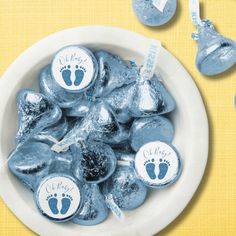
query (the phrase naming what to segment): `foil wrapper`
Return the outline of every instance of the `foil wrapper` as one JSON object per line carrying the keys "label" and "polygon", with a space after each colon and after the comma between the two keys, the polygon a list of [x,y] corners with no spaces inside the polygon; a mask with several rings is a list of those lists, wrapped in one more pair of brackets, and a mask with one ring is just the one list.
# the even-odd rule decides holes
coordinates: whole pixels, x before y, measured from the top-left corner
{"label": "foil wrapper", "polygon": [[130,105],[130,111],[133,117],[145,117],[159,115],[163,114],[168,113],[174,110],[176,105],[174,100],[170,94],[163,85],[160,81],[157,76],[154,75],[153,78],[147,80],[143,80],[141,77],[139,81],[136,85],[135,92],[133,97],[133,101]]}
{"label": "foil wrapper", "polygon": [[169,143],[173,140],[174,134],[174,128],[172,124],[167,118],[160,116],[154,116],[156,117],[142,118],[138,119],[134,121],[132,126],[130,130],[130,135],[131,145],[134,151],[138,151],[144,144],[155,141],[161,141]]}
{"label": "foil wrapper", "polygon": [[89,100],[85,98],[82,99],[75,105],[73,107],[64,109],[65,113],[66,116],[71,117],[84,117],[88,112],[92,104],[92,101]]}
{"label": "foil wrapper", "polygon": [[49,169],[51,164],[54,157],[54,153],[53,153],[48,145],[34,140],[28,140],[28,141],[19,146],[13,151],[9,157],[8,162],[8,166],[11,171],[19,180],[23,182],[25,186],[33,191],[35,190],[36,184],[41,179],[49,174]]}
{"label": "foil wrapper", "polygon": [[198,32],[192,34],[193,39],[198,42],[198,52],[196,58],[196,64],[199,71],[203,74],[210,76],[216,75],[221,73],[227,70],[233,66],[236,62],[236,43],[230,39],[224,37],[215,31],[213,24],[208,20],[203,20],[197,25]]}
{"label": "foil wrapper", "polygon": [[52,149],[57,152],[60,152],[81,140],[86,140],[90,135],[95,139],[102,139],[106,140],[111,139],[119,133],[120,127],[112,110],[107,104],[102,101],[96,101],[91,107],[89,111],[85,117],[72,128],[72,130],[58,143],[53,146]]}
{"label": "foil wrapper", "polygon": [[72,220],[72,222],[79,225],[83,225],[87,226],[96,225],[102,223],[108,216],[109,211],[107,207],[103,196],[100,191],[98,186],[95,184],[84,184],[82,190],[84,194],[84,198],[82,204],[82,206],[80,210],[77,214]]}
{"label": "foil wrapper", "polygon": [[143,204],[146,198],[147,194],[147,189],[144,185],[140,180],[136,178],[135,173],[132,167],[130,166],[126,166],[118,165],[118,166],[114,174],[103,184],[102,185],[102,191],[105,196],[109,194],[110,195],[112,195],[114,201],[118,206],[120,208],[125,210],[129,210],[134,209],[138,207]]}
{"label": "foil wrapper", "polygon": [[82,99],[83,95],[82,93],[72,93],[68,91],[59,85],[53,78],[51,72],[51,65],[47,65],[47,66],[43,68],[39,77],[39,84],[40,92],[42,93],[49,98],[49,99],[62,108],[69,108],[73,107]]}
{"label": "foil wrapper", "polygon": [[132,117],[131,113],[130,112],[130,107],[133,102],[133,99],[135,91],[135,83],[131,83],[131,84],[118,88],[112,91],[105,99],[106,102],[110,105],[114,112],[119,123],[126,123],[130,121]]}
{"label": "foil wrapper", "polygon": [[71,151],[69,150],[65,151],[67,152],[57,153],[54,152],[54,158],[50,166],[49,173],[51,174],[55,173],[59,174],[60,173],[65,174],[72,175],[72,168],[74,161],[74,159]]}
{"label": "foil wrapper", "polygon": [[17,97],[18,124],[19,127],[16,135],[16,139],[17,143],[23,142],[44,130],[44,129],[53,125],[58,122],[61,118],[62,114],[61,110],[58,106],[54,104],[46,97],[42,94],[34,92],[28,89],[23,89],[25,90],[21,90]]}
{"label": "foil wrapper", "polygon": [[35,136],[34,135],[34,139],[36,139],[42,142],[45,142],[51,145],[59,140],[64,137],[64,135],[68,132],[69,128],[69,125],[65,116],[62,116],[62,117],[58,122],[51,126],[46,128],[40,132],[40,133]]}
{"label": "foil wrapper", "polygon": [[115,170],[116,166],[117,160],[113,151],[110,146],[107,145],[100,142],[94,142],[90,143],[74,144],[71,148],[75,160],[75,164],[73,166],[73,173],[76,178],[81,181],[88,183],[99,183],[103,182],[111,176]]}
{"label": "foil wrapper", "polygon": [[135,81],[138,77],[138,71],[133,67],[129,66],[129,64],[121,59],[121,58],[105,51],[99,51],[95,53],[95,57],[97,58],[99,65],[99,74],[97,79],[96,80],[94,88],[94,96],[97,97],[104,97],[106,96],[115,89],[131,83]]}

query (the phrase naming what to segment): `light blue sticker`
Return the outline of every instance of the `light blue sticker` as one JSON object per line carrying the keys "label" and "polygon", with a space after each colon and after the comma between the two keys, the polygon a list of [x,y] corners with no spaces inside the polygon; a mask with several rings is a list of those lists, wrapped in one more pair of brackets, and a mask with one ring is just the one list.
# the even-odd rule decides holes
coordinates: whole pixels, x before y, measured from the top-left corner
{"label": "light blue sticker", "polygon": [[121,210],[115,202],[112,195],[111,194],[108,194],[108,196],[107,194],[105,198],[106,202],[106,203],[108,207],[112,212],[115,217],[120,221],[124,221],[125,217],[124,213]]}
{"label": "light blue sticker", "polygon": [[160,52],[161,47],[161,43],[159,41],[155,40],[151,40],[150,43],[150,45],[147,52],[146,57],[144,61],[144,64],[140,72],[141,78],[143,81],[148,80],[152,78],[154,74],[157,62],[158,57]]}

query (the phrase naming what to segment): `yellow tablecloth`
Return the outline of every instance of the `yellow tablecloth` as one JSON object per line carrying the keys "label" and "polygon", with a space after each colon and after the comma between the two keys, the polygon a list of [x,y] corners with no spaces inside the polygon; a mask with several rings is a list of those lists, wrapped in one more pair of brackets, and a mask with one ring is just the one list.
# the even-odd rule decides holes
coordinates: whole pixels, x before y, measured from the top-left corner
{"label": "yellow tablecloth", "polygon": [[[203,96],[209,116],[211,135],[209,160],[206,172],[200,188],[187,208],[172,224],[158,235],[192,236],[211,235],[215,236],[220,235],[236,235],[236,110],[234,106],[234,96],[236,92],[236,66],[225,74],[212,78],[207,78],[201,75],[197,70],[194,63],[197,48],[195,42],[191,38],[191,33],[195,30],[189,19],[188,0],[179,0],[177,14],[169,24],[158,28],[148,28],[140,24],[134,16],[131,6],[131,0],[0,0],[0,75],[4,72],[11,62],[24,50],[42,38],[54,32],[80,25],[104,25],[117,26],[137,32],[147,36],[159,39],[167,49],[173,53],[183,64],[193,77]],[[236,40],[235,18],[236,14],[236,0],[202,0],[202,17],[211,19],[222,34]],[[34,234],[19,221],[9,210],[4,203],[0,200],[0,236],[25,236]]]}

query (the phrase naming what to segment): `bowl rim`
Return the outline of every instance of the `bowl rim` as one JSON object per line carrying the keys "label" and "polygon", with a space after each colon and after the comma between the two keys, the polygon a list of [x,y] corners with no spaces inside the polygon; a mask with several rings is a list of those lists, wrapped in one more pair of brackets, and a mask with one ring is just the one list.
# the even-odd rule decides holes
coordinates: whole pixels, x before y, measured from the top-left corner
{"label": "bowl rim", "polygon": [[[53,53],[57,51],[64,39],[68,39],[68,35],[75,37],[79,37],[78,44],[86,43],[87,45],[91,44],[112,45],[124,47],[136,51],[138,47],[140,52],[146,51],[146,46],[150,39],[146,37],[136,33],[116,27],[104,26],[82,26],[64,30],[48,36],[36,43],[21,54],[8,68],[0,80],[0,95],[5,98],[0,100],[0,107],[2,111],[6,110],[7,102],[11,95],[10,91],[26,73],[26,69],[22,71],[22,65],[33,65],[39,61],[37,55],[41,55],[44,49]],[[183,197],[182,203],[178,204],[169,215],[163,217],[158,223],[156,219],[145,220],[145,224],[127,227],[122,228],[123,232],[112,232],[100,234],[93,230],[93,234],[102,235],[152,235],[160,231],[173,221],[184,209],[190,201],[198,187],[203,176],[207,162],[208,155],[209,133],[208,121],[206,111],[200,94],[194,82],[182,65],[172,54],[162,47],[161,52],[165,57],[170,59],[170,63],[174,63],[174,68],[170,67],[167,72],[168,76],[173,77],[177,73],[181,74],[186,78],[185,82],[186,89],[186,96],[191,97],[195,96],[199,98],[192,107],[187,108],[196,115],[191,117],[193,121],[199,124],[199,128],[195,136],[201,137],[200,141],[196,139],[196,145],[200,145],[199,156],[199,163],[194,170],[195,176],[188,188],[188,192]],[[3,157],[0,161],[1,166],[0,171],[0,195],[8,207],[24,224],[35,232],[41,235],[51,235],[56,232],[54,226],[48,224],[48,220],[38,217],[38,212],[34,212],[27,208],[22,209],[24,203],[19,195],[15,190],[9,175],[7,166],[2,162]],[[0,127],[4,126],[3,121],[4,112],[1,112],[0,115]],[[3,154],[1,145],[3,137],[0,133],[0,159]],[[59,229],[62,230],[62,234],[57,235],[63,235],[63,229],[60,225]],[[17,79],[14,75],[18,75]],[[41,226],[45,223],[45,227]],[[141,231],[145,233],[140,234]],[[14,197],[12,193],[14,191]]]}

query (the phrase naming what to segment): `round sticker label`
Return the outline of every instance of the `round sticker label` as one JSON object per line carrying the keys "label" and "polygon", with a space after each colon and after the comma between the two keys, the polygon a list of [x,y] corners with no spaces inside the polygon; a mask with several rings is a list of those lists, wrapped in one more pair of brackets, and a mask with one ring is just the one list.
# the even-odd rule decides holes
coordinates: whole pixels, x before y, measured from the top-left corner
{"label": "round sticker label", "polygon": [[81,197],[80,190],[75,182],[71,177],[61,176],[49,176],[42,180],[39,186],[35,196],[38,207],[42,213],[51,219],[57,221],[61,221],[69,218],[73,216],[77,211],[79,207]]}
{"label": "round sticker label", "polygon": [[58,84],[65,89],[71,91],[79,91],[84,89],[88,87],[92,83],[95,76],[96,70],[92,53],[90,53],[87,49],[77,46],[69,46],[60,50],[56,55],[52,63],[52,73],[53,77]]}
{"label": "round sticker label", "polygon": [[152,142],[146,144],[142,146],[136,155],[135,160],[135,169],[137,173],[145,183],[151,186],[155,187],[167,185],[174,182],[177,178],[181,171],[181,162],[179,157],[175,150],[169,145],[163,142],[158,141]]}

